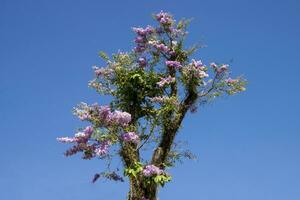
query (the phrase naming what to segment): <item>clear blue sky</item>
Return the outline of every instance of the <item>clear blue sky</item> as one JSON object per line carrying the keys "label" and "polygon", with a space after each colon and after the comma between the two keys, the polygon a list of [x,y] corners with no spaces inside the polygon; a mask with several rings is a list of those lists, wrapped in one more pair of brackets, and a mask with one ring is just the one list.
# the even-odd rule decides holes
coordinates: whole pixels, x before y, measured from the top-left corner
{"label": "clear blue sky", "polygon": [[300,99],[299,88],[300,4],[298,0],[203,0],[165,1],[157,0],[149,1],[51,0],[0,0],[0,157],[0,200],[101,200],[114,200],[125,199],[127,184],[105,182],[89,183],[93,174],[101,170],[103,166],[100,160],[87,161],[81,160],[77,157],[65,158],[62,154],[67,146],[56,142],[54,138],[64,135],[71,135],[81,124],[71,113],[72,107],[83,100],[91,103],[95,101],[102,102],[93,90],[87,88],[87,83],[92,77],[91,65],[102,63],[96,54],[101,49],[109,53],[132,48],[133,34],[130,27],[152,23],[150,14],[161,10],[170,11],[178,18],[185,17],[194,17],[190,30],[189,42],[199,42],[208,46],[196,54],[197,59],[201,58],[206,63],[212,61],[227,62],[233,59],[232,69],[236,75],[243,73],[250,83],[246,93],[232,97],[221,99],[186,118],[184,127],[180,134],[180,138],[188,140],[192,151],[199,156],[197,161],[188,161],[172,170],[174,181],[166,186],[160,193],[161,199],[222,200],[300,200],[300,136],[299,105]]}

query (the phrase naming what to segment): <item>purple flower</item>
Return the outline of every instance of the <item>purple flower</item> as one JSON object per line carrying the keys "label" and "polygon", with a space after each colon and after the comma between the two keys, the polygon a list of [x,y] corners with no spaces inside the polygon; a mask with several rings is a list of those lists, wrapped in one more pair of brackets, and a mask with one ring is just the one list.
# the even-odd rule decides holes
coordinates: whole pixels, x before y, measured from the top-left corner
{"label": "purple flower", "polygon": [[166,96],[159,96],[155,97],[149,98],[150,101],[154,103],[165,104],[173,105],[174,106],[178,107],[179,103],[175,98]]}
{"label": "purple flower", "polygon": [[98,79],[100,76],[107,77],[112,76],[114,72],[114,70],[110,68],[101,68],[94,66],[93,65],[93,69]]}
{"label": "purple flower", "polygon": [[147,28],[135,27],[133,27],[133,31],[139,35],[140,36],[146,36],[153,33],[154,32],[154,28],[150,26],[145,27]]}
{"label": "purple flower", "polygon": [[165,103],[169,98],[166,96],[160,96],[156,97],[150,98],[150,101],[158,103]]}
{"label": "purple flower", "polygon": [[84,120],[89,120],[91,119],[91,115],[90,114],[91,109],[86,103],[82,103],[77,106],[79,107],[74,108],[73,112],[74,114],[74,115],[78,116],[79,119],[83,121]]}
{"label": "purple flower", "polygon": [[108,149],[110,145],[110,142],[107,140],[103,141],[101,144],[100,142],[100,146],[94,150],[94,151],[96,155],[101,157],[102,156],[106,155],[108,153]]}
{"label": "purple flower", "polygon": [[183,72],[184,72],[186,76],[190,77],[201,78],[199,79],[205,78],[209,76],[206,72],[206,68],[199,59],[199,61],[194,60],[193,58],[192,61],[188,66],[187,66],[183,68]]}
{"label": "purple flower", "polygon": [[142,57],[138,59],[138,63],[140,67],[145,67],[147,65],[147,61],[146,58]]}
{"label": "purple flower", "polygon": [[176,52],[172,50],[167,53],[172,56],[176,56]]}
{"label": "purple flower", "polygon": [[165,62],[168,67],[173,67],[177,69],[181,68],[182,67],[180,62],[176,61],[167,61]]}
{"label": "purple flower", "polygon": [[131,120],[131,116],[129,113],[125,112],[117,111],[117,110],[112,112],[109,106],[100,106],[96,104],[90,106],[85,103],[81,103],[77,108],[74,108],[74,114],[78,116],[80,119],[84,119],[92,121],[95,120],[102,126],[105,127],[113,125],[123,126],[123,127],[128,125]]}
{"label": "purple flower", "polygon": [[58,141],[64,143],[86,143],[90,137],[93,131],[93,128],[91,126],[87,126],[82,133],[81,131],[80,131],[75,134],[75,137],[61,137],[57,138]]}
{"label": "purple flower", "polygon": [[107,120],[108,119],[109,119],[111,114],[111,110],[109,106],[99,106],[97,110],[98,110],[99,114],[99,118],[102,122],[106,122]]}
{"label": "purple flower", "polygon": [[217,69],[217,73],[221,73],[227,71],[229,66],[230,65],[224,64],[220,66],[221,67]]}
{"label": "purple flower", "polygon": [[137,36],[134,41],[137,43],[141,43],[144,42],[145,39],[143,38],[145,37]]}
{"label": "purple flower", "polygon": [[160,44],[154,44],[153,46],[157,49],[163,52],[168,53],[170,52],[170,49],[167,47],[169,46],[167,46],[162,43]]}
{"label": "purple flower", "polygon": [[169,27],[168,30],[171,34],[172,35],[175,37],[183,36],[187,34],[188,33],[182,30],[183,29],[178,29],[173,27]]}
{"label": "purple flower", "polygon": [[134,132],[127,132],[122,134],[122,139],[127,142],[129,142],[138,143],[139,141],[139,136]]}
{"label": "purple flower", "polygon": [[224,72],[228,70],[229,65],[225,64],[222,64],[219,68],[218,65],[215,63],[210,63],[210,65],[215,71],[215,72],[219,74]]}
{"label": "purple flower", "polygon": [[71,156],[75,154],[84,150],[84,148],[82,148],[82,145],[75,145],[69,149],[65,152],[65,156]]}
{"label": "purple flower", "polygon": [[77,132],[75,135],[75,137],[80,139],[81,138],[86,137],[86,134],[83,132]]}
{"label": "purple flower", "polygon": [[87,126],[84,130],[85,135],[90,136],[92,135],[93,131],[94,131],[92,126]]}
{"label": "purple flower", "polygon": [[134,49],[135,52],[140,53],[144,52],[146,49],[146,44],[148,40],[147,38],[153,33],[154,33],[154,28],[150,26],[145,27],[147,28],[138,28],[134,27],[133,30],[138,36],[134,40],[137,45]]}
{"label": "purple flower", "polygon": [[138,53],[141,53],[145,51],[146,47],[141,45],[136,45],[138,46],[134,47],[134,51]]}
{"label": "purple flower", "polygon": [[210,66],[214,69],[218,69],[216,68],[218,67],[216,63],[212,62],[211,64],[210,62]]}
{"label": "purple flower", "polygon": [[197,60],[192,59],[192,63],[191,64],[195,67],[200,67],[198,68],[203,67],[204,67],[204,66],[201,60],[195,61]]}
{"label": "purple flower", "polygon": [[78,141],[78,139],[74,137],[61,137],[57,138],[57,141],[64,143],[74,143]]}
{"label": "purple flower", "polygon": [[164,78],[160,78],[162,79],[158,82],[157,81],[157,85],[160,87],[163,87],[164,85],[169,84],[175,81],[175,77],[167,76],[169,77]]}
{"label": "purple flower", "polygon": [[159,13],[155,15],[157,16],[155,16],[158,21],[163,25],[171,25],[173,21],[172,16],[168,13],[162,11]]}
{"label": "purple flower", "polygon": [[165,30],[161,27],[157,27],[156,30],[157,35],[158,34],[162,34],[164,31]]}
{"label": "purple flower", "polygon": [[142,172],[144,176],[149,177],[155,175],[159,175],[164,171],[160,169],[154,165],[148,165],[146,166],[145,166]]}
{"label": "purple flower", "polygon": [[90,145],[86,143],[77,143],[79,144],[75,145],[69,149],[65,152],[65,156],[71,156],[79,152],[84,152],[83,157],[81,158],[86,159],[90,159],[95,156],[94,155],[92,152],[94,151],[95,147],[95,145],[94,144]]}
{"label": "purple flower", "polygon": [[110,118],[110,122],[113,124],[115,124],[123,126],[127,126],[131,120],[131,115],[129,113],[125,112],[117,111],[117,110],[112,113],[111,112]]}
{"label": "purple flower", "polygon": [[112,125],[127,126],[131,120],[131,116],[129,113],[116,110],[112,112],[109,106],[100,106],[99,108],[98,106],[99,117],[100,121],[104,124],[103,125],[109,126]]}

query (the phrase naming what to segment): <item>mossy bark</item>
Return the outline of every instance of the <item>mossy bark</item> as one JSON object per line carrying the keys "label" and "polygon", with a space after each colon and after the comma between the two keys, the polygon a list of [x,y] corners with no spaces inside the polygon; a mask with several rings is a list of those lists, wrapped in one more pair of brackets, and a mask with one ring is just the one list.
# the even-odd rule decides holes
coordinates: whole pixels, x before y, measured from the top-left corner
{"label": "mossy bark", "polygon": [[141,177],[137,177],[139,178],[131,178],[130,181],[130,190],[128,194],[128,200],[157,200],[157,196],[158,186],[157,184],[145,185],[144,186],[142,179],[141,181]]}

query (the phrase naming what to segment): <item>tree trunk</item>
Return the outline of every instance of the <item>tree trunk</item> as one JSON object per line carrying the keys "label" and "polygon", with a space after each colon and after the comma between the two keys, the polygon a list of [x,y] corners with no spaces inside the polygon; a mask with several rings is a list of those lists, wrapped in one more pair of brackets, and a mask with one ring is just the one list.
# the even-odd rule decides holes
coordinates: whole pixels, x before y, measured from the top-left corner
{"label": "tree trunk", "polygon": [[155,184],[145,185],[141,180],[141,178],[130,178],[130,190],[128,194],[128,200],[157,200],[157,194],[158,186]]}

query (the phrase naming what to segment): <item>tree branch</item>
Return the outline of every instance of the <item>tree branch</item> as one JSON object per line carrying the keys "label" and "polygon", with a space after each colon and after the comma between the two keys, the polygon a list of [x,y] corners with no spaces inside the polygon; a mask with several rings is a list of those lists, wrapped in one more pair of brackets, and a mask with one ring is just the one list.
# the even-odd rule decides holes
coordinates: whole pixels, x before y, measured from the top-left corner
{"label": "tree branch", "polygon": [[[197,99],[198,96],[196,91],[192,88],[190,88],[183,102],[181,103],[177,112],[177,116],[170,124],[165,122],[162,124],[164,124],[161,141],[157,148],[155,150],[152,157],[152,163],[157,166],[161,167],[163,169],[165,168],[164,164],[167,160],[172,145],[176,135],[187,112],[191,106]],[[167,119],[165,120],[169,120],[171,119]]]}

